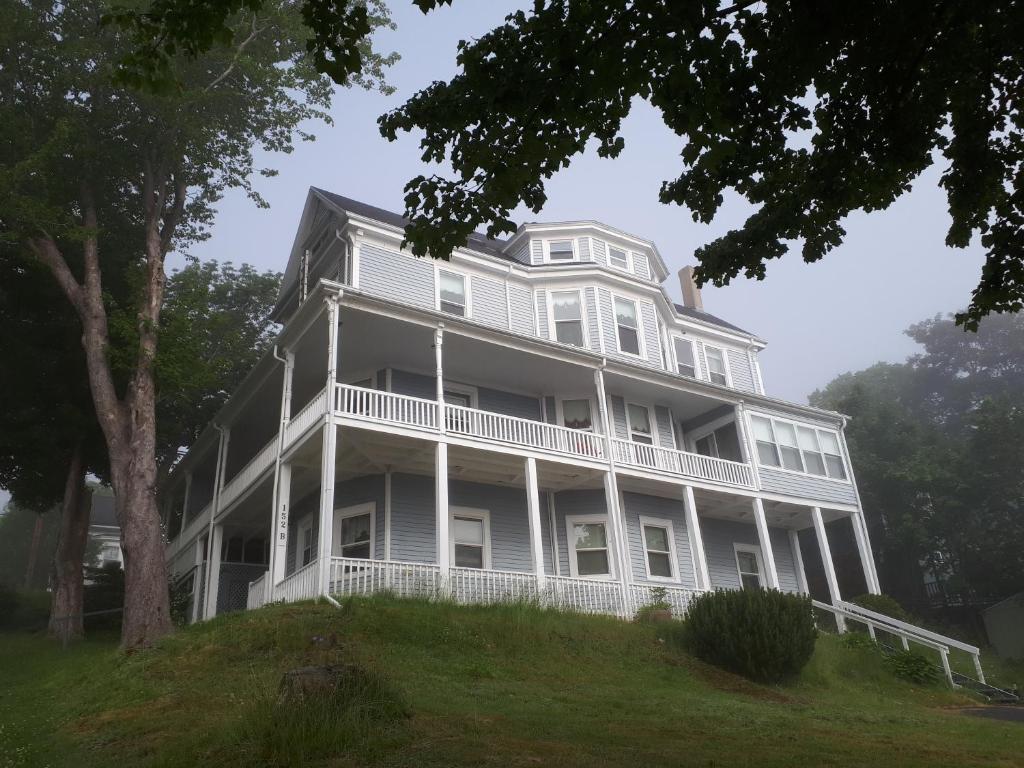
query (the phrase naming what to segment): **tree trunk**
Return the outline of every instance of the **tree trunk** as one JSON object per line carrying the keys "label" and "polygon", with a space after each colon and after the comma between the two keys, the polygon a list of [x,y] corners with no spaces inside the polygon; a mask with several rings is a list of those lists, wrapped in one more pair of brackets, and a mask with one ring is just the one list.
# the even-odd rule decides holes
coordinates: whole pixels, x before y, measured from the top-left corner
{"label": "tree trunk", "polygon": [[37,562],[43,527],[43,520],[41,514],[37,514],[33,529],[25,575],[24,584],[25,591],[31,590]]}
{"label": "tree trunk", "polygon": [[76,446],[69,465],[62,506],[60,531],[52,569],[52,591],[49,634],[65,642],[83,637],[83,560],[88,538],[90,504],[91,494],[85,489],[85,473],[82,456],[82,446],[80,441]]}

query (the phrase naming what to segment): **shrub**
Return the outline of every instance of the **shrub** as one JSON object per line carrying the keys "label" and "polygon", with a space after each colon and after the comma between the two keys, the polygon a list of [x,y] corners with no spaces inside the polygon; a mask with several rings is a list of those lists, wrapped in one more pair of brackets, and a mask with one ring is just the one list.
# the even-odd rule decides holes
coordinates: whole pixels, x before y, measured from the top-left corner
{"label": "shrub", "polygon": [[940,680],[941,674],[936,665],[917,652],[900,650],[891,653],[885,657],[885,662],[896,676],[921,685],[932,685]]}
{"label": "shrub", "polygon": [[888,595],[882,594],[864,594],[850,600],[850,602],[861,607],[877,612],[898,620],[910,622],[911,617],[895,599]]}
{"label": "shrub", "polygon": [[699,596],[691,602],[681,636],[689,650],[704,661],[760,682],[775,682],[797,675],[813,655],[817,632],[814,625],[809,597],[784,593],[774,590],[740,590],[711,592]]}
{"label": "shrub", "polygon": [[842,644],[846,647],[851,648],[861,648],[876,651],[880,650],[878,644],[865,633],[855,632],[848,632],[840,636]]}
{"label": "shrub", "polygon": [[44,591],[19,591],[0,585],[0,629],[24,631],[37,631],[47,628],[50,606],[50,595]]}
{"label": "shrub", "polygon": [[668,597],[667,588],[658,586],[650,589],[652,601],[648,604],[638,608],[635,618],[636,622],[648,622],[653,621],[656,614],[663,611],[671,611],[671,606],[667,599]]}

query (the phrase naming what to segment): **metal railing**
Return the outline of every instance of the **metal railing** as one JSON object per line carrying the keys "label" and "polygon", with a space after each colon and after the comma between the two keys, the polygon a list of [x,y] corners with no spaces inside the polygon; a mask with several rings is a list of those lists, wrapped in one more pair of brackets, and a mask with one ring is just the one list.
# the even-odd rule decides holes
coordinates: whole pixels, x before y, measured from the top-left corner
{"label": "metal railing", "polygon": [[603,436],[589,431],[572,429],[548,423],[455,405],[445,405],[446,428],[449,433],[533,448],[587,459],[600,460],[605,458]]}
{"label": "metal railing", "polygon": [[752,468],[749,464],[615,438],[612,442],[615,461],[622,465],[655,470],[746,488],[755,488]]}
{"label": "metal railing", "polygon": [[343,384],[336,385],[335,410],[348,416],[375,421],[434,430],[437,428],[437,401]]}

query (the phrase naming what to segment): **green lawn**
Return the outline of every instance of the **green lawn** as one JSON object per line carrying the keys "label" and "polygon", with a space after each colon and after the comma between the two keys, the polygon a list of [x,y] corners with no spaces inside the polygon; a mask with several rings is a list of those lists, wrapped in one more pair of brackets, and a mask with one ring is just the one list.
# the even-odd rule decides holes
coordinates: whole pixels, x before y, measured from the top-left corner
{"label": "green lawn", "polygon": [[[895,680],[872,651],[847,648],[832,636],[820,637],[814,658],[798,681],[779,687],[758,686],[699,664],[666,639],[668,628],[547,612],[519,606],[466,607],[377,599],[352,602],[340,610],[323,605],[278,606],[226,617],[181,632],[151,651],[125,657],[111,641],[93,640],[65,652],[41,637],[0,633],[0,768],[31,766],[261,766],[265,765],[724,766],[1020,766],[1024,760],[1024,725],[968,718],[955,710],[970,700],[939,687],[922,689]],[[277,688],[282,672],[300,665],[355,662],[371,672],[371,684],[359,689],[354,705],[305,706],[278,703]],[[310,638],[335,636],[323,646]]]}

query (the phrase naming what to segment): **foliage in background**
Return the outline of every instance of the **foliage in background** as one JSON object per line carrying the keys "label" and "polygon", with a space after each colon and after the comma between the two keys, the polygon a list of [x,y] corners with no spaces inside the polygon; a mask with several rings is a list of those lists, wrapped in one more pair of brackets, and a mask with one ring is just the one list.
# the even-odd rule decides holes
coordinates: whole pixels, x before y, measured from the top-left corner
{"label": "foliage in background", "polygon": [[886,665],[891,669],[896,676],[913,683],[924,685],[934,685],[940,681],[942,674],[934,663],[919,653],[912,650],[894,650],[885,656]]}
{"label": "foliage in background", "polygon": [[[22,589],[25,585],[25,580],[34,528],[41,513],[12,500],[6,507],[6,512],[0,518],[0,585],[15,589]],[[45,590],[49,581],[51,561],[56,548],[60,522],[59,515],[48,512],[42,514],[42,528],[36,562],[29,583],[29,588],[35,590]]]}
{"label": "foliage in background", "polygon": [[849,602],[862,607],[880,613],[895,619],[908,622],[912,621],[910,616],[895,598],[885,594],[864,594],[852,598]]}
{"label": "foliage in background", "polygon": [[[415,253],[445,258],[483,224],[491,237],[516,229],[509,213],[521,203],[538,213],[546,202],[545,181],[590,147],[603,157],[617,157],[625,147],[621,128],[633,105],[644,99],[660,111],[667,127],[681,138],[681,159],[660,188],[660,201],[686,207],[696,221],[711,224],[727,197],[738,195],[757,208],[743,225],[696,251],[698,282],[724,285],[740,274],[762,279],[767,261],[783,256],[797,240],[804,261],[815,262],[843,242],[843,220],[853,212],[887,209],[928,168],[940,161],[951,218],[945,243],[962,249],[978,236],[988,256],[970,305],[957,321],[972,329],[984,315],[1024,308],[1024,126],[1018,118],[1017,94],[1024,84],[1024,4],[870,0],[854,3],[813,3],[695,0],[690,2],[541,0],[480,38],[459,43],[458,72],[449,82],[435,82],[380,120],[382,134],[392,140],[401,132],[424,132],[420,144],[424,160],[451,163],[455,177],[418,175],[406,185],[407,236]],[[419,0],[424,10],[442,4],[440,0]]]}
{"label": "foliage in background", "polygon": [[987,317],[975,334],[964,334],[950,318],[937,317],[912,326],[907,333],[924,348],[904,364],[878,364],[865,370],[840,376],[810,397],[811,404],[850,415],[846,433],[884,589],[906,606],[924,605],[922,563],[942,581],[941,588],[967,600],[985,602],[1019,591],[1024,567],[1024,399],[1024,314]]}
{"label": "foliage in background", "polygon": [[773,683],[796,676],[813,655],[817,635],[812,616],[810,597],[773,590],[752,590],[720,590],[699,595],[691,601],[681,631],[681,638],[689,650],[704,661],[756,681]]}

